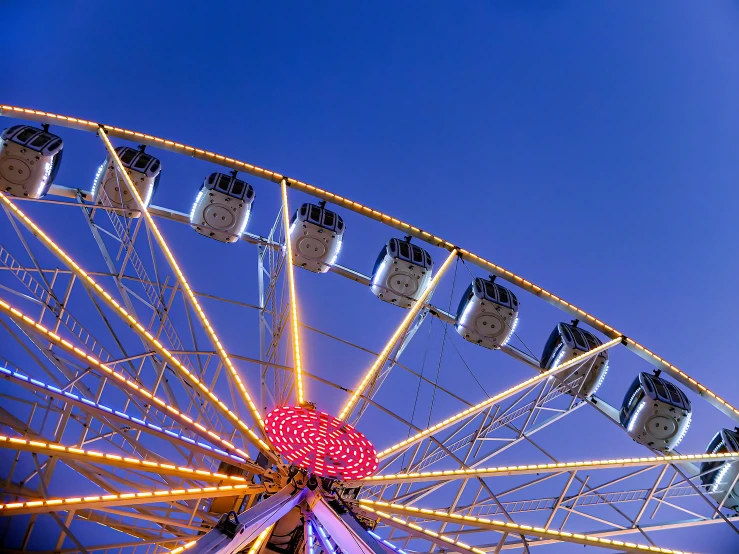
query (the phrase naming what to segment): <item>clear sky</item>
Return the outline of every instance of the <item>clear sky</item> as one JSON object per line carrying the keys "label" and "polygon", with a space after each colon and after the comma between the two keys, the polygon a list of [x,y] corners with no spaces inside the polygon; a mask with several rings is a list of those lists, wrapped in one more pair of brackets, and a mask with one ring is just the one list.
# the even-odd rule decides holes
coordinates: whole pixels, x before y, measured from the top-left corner
{"label": "clear sky", "polygon": [[[736,179],[739,174],[739,5],[736,1],[670,2],[537,0],[528,2],[252,3],[226,9],[209,3],[137,2],[4,3],[1,9],[0,101],[121,125],[229,154],[324,187],[397,216],[490,258],[590,311],[673,362],[739,405],[736,274],[739,270]],[[153,203],[187,211],[201,177],[171,169]],[[73,153],[57,181],[68,186],[88,186],[99,150],[85,158]],[[370,238],[357,238],[343,261],[367,272],[387,233]],[[730,553],[735,534],[687,535],[685,547]],[[703,449],[718,425],[731,426],[727,418],[712,418],[710,424],[696,420],[686,443],[690,452]],[[547,320],[522,322],[521,332],[538,355],[557,315]],[[617,404],[636,369],[614,368],[603,393]],[[357,323],[368,328],[385,324],[379,317]]]}

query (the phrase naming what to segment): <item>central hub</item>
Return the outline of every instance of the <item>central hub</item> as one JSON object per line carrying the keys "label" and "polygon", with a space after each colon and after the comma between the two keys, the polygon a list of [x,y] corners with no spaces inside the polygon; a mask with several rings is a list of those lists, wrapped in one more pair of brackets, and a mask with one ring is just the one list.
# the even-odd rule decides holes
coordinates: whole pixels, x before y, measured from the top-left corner
{"label": "central hub", "polygon": [[281,407],[270,411],[265,421],[265,429],[267,436],[278,452],[291,463],[319,476],[341,480],[360,479],[371,475],[377,470],[378,462],[375,448],[365,436],[350,425],[327,413],[300,407]]}

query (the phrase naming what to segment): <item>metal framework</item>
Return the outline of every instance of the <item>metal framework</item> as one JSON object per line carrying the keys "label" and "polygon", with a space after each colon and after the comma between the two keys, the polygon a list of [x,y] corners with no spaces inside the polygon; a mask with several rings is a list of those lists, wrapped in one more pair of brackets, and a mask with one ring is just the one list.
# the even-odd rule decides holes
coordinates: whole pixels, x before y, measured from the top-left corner
{"label": "metal framework", "polygon": [[[585,414],[610,430],[619,424],[617,409],[598,396],[573,395],[582,382],[563,382],[557,377],[606,351],[629,350],[720,410],[717,426],[728,417],[739,422],[739,410],[682,370],[594,316],[524,278],[439,237],[396,218],[304,182],[229,157],[146,134],[56,114],[2,105],[1,115],[97,133],[100,159],[106,156],[115,166],[119,189],[131,192],[138,217],[130,217],[106,193],[55,184],[43,199],[14,198],[0,191],[0,203],[6,215],[0,245],[0,454],[3,464],[3,495],[0,501],[0,544],[5,551],[104,552],[278,552],[335,553],[528,551],[565,542],[626,552],[681,552],[663,531],[719,525],[739,541],[736,515],[723,507],[737,479],[718,488],[703,484],[699,463],[710,461],[737,462],[739,455],[727,452],[660,455],[647,451],[608,459],[574,460],[565,446],[553,453],[539,438]],[[377,342],[358,343],[330,332],[303,314],[313,299],[302,296],[291,259],[289,190],[298,191],[421,240],[442,252],[438,271],[392,333],[378,332]],[[490,355],[493,364],[504,355],[522,371],[520,382],[483,398],[428,377],[409,351],[422,349],[419,329],[438,329],[459,354],[458,371],[465,363],[451,312],[431,303],[431,293],[457,278],[455,265],[479,268],[579,319],[606,338],[602,345],[569,362],[543,372],[521,337]],[[245,231],[240,240],[255,248],[257,267],[256,293],[253,300],[219,286],[198,287],[209,268],[190,267],[166,238],[190,232],[188,215],[166,207],[147,205],[114,147],[122,140],[183,154],[279,185],[279,201],[273,203],[274,224],[261,235]],[[292,404],[310,407],[314,401],[382,446],[378,474],[349,482],[320,479],[286,463],[266,437],[263,419],[272,408]],[[385,392],[402,376],[433,392],[427,413],[407,415]],[[338,377],[305,362],[326,344],[351,352],[359,361]],[[357,296],[372,277],[335,263],[324,278],[356,281]],[[58,226],[62,219],[90,238],[77,245]],[[199,249],[216,245],[190,234]],[[219,246],[239,253],[250,246]],[[324,395],[339,402],[325,407]]]}

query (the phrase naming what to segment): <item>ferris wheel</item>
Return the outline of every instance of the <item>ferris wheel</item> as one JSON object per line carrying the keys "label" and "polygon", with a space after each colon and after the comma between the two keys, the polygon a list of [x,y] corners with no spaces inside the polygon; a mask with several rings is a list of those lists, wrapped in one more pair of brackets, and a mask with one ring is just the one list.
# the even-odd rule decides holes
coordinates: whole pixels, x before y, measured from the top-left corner
{"label": "ferris wheel", "polygon": [[[544,288],[460,246],[385,213],[288,176],[206,150],[124,128],[3,104],[0,113],[7,118],[0,153],[0,203],[6,215],[0,242],[0,410],[3,488],[0,509],[0,544],[6,551],[101,552],[397,553],[432,552],[567,552],[574,544],[620,552],[682,552],[670,533],[684,528],[727,529],[739,535],[739,434],[734,428],[739,410],[694,378],[627,335]],[[448,385],[405,360],[413,352],[425,359],[433,335],[459,355],[458,381],[475,374],[464,363],[465,352],[515,364],[518,378],[489,393]],[[635,454],[614,458],[573,458],[565,443],[556,453],[538,440],[584,413],[594,434],[605,428]],[[338,298],[331,308],[314,299],[311,287],[363,298],[391,318],[375,343],[364,341],[359,312],[343,322],[336,314],[349,300]],[[82,130],[99,155],[86,183],[57,183],[65,146],[75,136]],[[701,451],[681,452],[698,401],[712,408],[718,424]],[[378,238],[364,268],[350,266],[348,252],[353,227]],[[548,338],[525,335],[527,312],[538,318],[536,305],[558,308]],[[614,405],[603,397],[613,372],[630,372],[631,386],[617,392],[624,402]],[[192,202],[189,213],[156,204],[168,185]],[[166,181],[172,164],[191,164],[199,173],[190,186]],[[245,273],[257,278],[252,302],[244,300]],[[421,387],[432,392],[430,402],[419,402]]]}

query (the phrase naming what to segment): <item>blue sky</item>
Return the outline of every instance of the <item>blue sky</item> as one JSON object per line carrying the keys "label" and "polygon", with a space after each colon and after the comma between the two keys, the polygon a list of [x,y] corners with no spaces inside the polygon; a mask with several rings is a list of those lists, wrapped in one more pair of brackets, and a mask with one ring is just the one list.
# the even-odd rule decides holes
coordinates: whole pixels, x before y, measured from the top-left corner
{"label": "blue sky", "polygon": [[[736,219],[739,131],[739,4],[735,2],[576,2],[556,1],[512,2],[347,4],[343,2],[246,4],[228,9],[168,2],[13,4],[3,6],[1,101],[106,122],[210,148],[300,178],[405,219],[470,249],[546,287],[626,332],[738,404],[735,370],[738,299],[735,282],[739,266]],[[170,164],[154,203],[186,211],[202,177]],[[349,239],[343,261],[367,272],[388,231]],[[91,180],[100,150],[90,153],[67,151],[59,182],[71,186]],[[696,421],[687,440],[693,452],[704,447],[717,426],[731,423],[712,414],[710,422]],[[521,331],[537,354],[557,317],[549,311],[550,319],[522,324]],[[359,324],[362,332],[401,317],[384,305]],[[637,370],[623,368],[604,395],[617,401]],[[733,536],[717,534],[711,551],[725,551]],[[258,199],[277,196],[267,183],[255,182]],[[256,215],[254,232],[262,232],[274,214]],[[194,279],[204,283],[209,276],[193,266]],[[320,302],[312,298],[305,302],[318,311]],[[484,354],[469,351],[475,362]]]}

